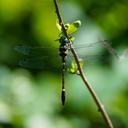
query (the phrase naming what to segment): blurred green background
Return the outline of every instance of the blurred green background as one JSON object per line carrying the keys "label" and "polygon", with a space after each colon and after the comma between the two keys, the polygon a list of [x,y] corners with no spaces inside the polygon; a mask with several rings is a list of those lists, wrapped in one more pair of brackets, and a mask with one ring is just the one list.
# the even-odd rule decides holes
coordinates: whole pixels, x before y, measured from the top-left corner
{"label": "blurred green background", "polygon": [[[98,112],[93,100],[88,91],[85,87],[80,77],[76,75],[66,74],[66,95],[67,97],[65,106],[61,105],[60,97],[61,89],[61,63],[57,62],[60,58],[54,55],[54,51],[48,51],[43,54],[47,54],[52,57],[43,61],[45,64],[44,68],[39,70],[35,69],[24,69],[18,65],[18,61],[24,57],[13,49],[15,46],[23,44],[34,46],[57,46],[58,42],[54,41],[58,38],[58,31],[56,25],[56,16],[53,1],[49,0],[0,0],[0,128],[74,128],[105,128],[105,125],[100,113]],[[108,39],[112,42],[112,46],[123,59],[123,53],[128,46],[128,0],[104,0],[100,1],[94,0],[60,0],[60,6],[63,16],[65,22],[72,22],[79,19],[82,23],[81,27],[75,35],[76,39],[76,43],[96,42],[100,39]],[[85,64],[84,69],[89,80],[100,98],[112,120],[115,128],[128,128],[128,62],[126,58],[124,61],[119,61],[110,56],[108,61],[105,63],[99,60],[98,63]],[[103,49],[98,53],[102,55],[106,54]],[[125,56],[127,56],[128,52],[125,52]]]}

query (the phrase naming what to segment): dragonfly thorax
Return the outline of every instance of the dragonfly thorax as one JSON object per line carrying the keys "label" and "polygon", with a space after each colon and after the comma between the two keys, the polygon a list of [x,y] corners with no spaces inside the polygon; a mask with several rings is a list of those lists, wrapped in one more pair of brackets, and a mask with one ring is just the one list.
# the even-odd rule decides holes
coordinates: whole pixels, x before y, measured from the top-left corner
{"label": "dragonfly thorax", "polygon": [[69,43],[68,39],[64,36],[63,36],[59,39],[60,45],[59,50],[59,54],[64,60],[66,56],[67,56],[68,52]]}
{"label": "dragonfly thorax", "polygon": [[67,37],[63,36],[61,36],[59,40],[60,44],[64,46],[68,44],[69,44],[69,39],[68,41]]}

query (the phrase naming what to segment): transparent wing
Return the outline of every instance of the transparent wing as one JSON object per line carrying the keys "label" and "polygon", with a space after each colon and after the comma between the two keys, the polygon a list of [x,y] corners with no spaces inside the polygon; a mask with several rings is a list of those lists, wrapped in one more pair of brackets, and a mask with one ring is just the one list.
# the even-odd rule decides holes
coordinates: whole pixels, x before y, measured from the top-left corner
{"label": "transparent wing", "polygon": [[[105,41],[101,41],[93,43],[80,44],[78,45],[74,44],[74,47],[78,55],[82,60],[82,61],[88,65],[96,64],[97,63],[108,64],[113,58],[113,57],[119,60],[120,58],[120,57],[117,53],[115,49],[113,48],[112,47],[109,41],[107,40],[103,40]],[[72,61],[74,58],[72,54],[71,52],[67,58],[67,65],[70,65]]]}
{"label": "transparent wing", "polygon": [[18,64],[22,67],[26,68],[35,69],[44,69],[49,68],[50,70],[50,67],[53,67],[58,64],[58,65],[60,64],[60,60],[58,52],[58,49],[54,47],[35,47],[24,45],[18,45],[20,46],[16,46],[14,49],[18,52],[24,55],[23,56],[21,59],[20,59]]}
{"label": "transparent wing", "polygon": [[45,53],[49,53],[51,50],[51,52],[56,50],[59,48],[55,47],[34,47],[26,45],[19,45],[14,48],[17,52],[18,52],[24,55],[31,56],[39,56]]}
{"label": "transparent wing", "polygon": [[27,58],[27,57],[20,60],[19,63],[20,66],[25,68],[36,69],[41,69],[45,68],[45,60],[46,62],[48,58],[47,57],[46,55],[45,57],[41,58],[38,57],[34,58]]}
{"label": "transparent wing", "polygon": [[[107,63],[111,61],[111,58],[105,55],[101,55],[97,54],[98,55],[89,55],[79,56],[79,59],[83,61],[81,62],[85,65],[91,65],[100,64],[98,63],[103,64],[109,64]],[[67,67],[71,67],[71,63],[76,60],[74,58],[71,52],[67,57],[66,61],[66,65]]]}
{"label": "transparent wing", "polygon": [[84,44],[74,45],[75,48],[78,53],[79,54],[83,56],[87,56],[85,57],[92,55],[90,56],[95,55],[96,55],[104,51],[105,53],[106,51],[106,56],[111,56],[111,55],[118,59],[119,59],[119,56],[114,48],[112,48],[111,43],[107,40],[103,40],[105,41],[94,42],[96,43],[92,43],[86,44],[88,43]]}
{"label": "transparent wing", "polygon": [[[58,48],[56,47],[35,47],[24,45],[19,45],[21,46],[16,46],[15,49],[18,52],[24,55],[24,59],[23,59],[19,61],[19,65],[26,68],[30,68],[41,69],[48,65],[49,64],[53,65],[56,64],[54,63],[59,64],[60,63],[60,59],[58,53]],[[75,44],[73,44],[77,52],[80,57],[81,58],[87,62],[91,63],[98,60],[99,58],[103,60],[100,61],[104,61],[109,58],[108,57],[112,55],[117,58],[118,58],[118,55],[115,50],[111,47],[110,43],[107,40],[101,41],[93,43],[87,44],[89,43],[84,44],[80,44],[78,45],[74,43]],[[66,63],[70,63],[73,58],[71,53],[70,52],[67,60],[69,61]],[[105,55],[103,55],[101,53],[103,50],[105,53]],[[100,56],[102,55],[102,57]],[[59,63],[58,62],[59,59]]]}
{"label": "transparent wing", "polygon": [[39,69],[37,70],[44,69],[48,69],[57,68],[61,66],[61,60],[58,55],[57,57],[56,55],[56,58],[50,58],[49,56],[37,57],[28,57],[24,56],[24,58],[20,59],[18,63],[19,66],[30,69]]}
{"label": "transparent wing", "polygon": [[[73,44],[76,50],[81,53],[84,52],[82,53],[86,55],[90,54],[94,54],[97,53],[98,50],[107,50],[107,52],[110,52],[108,53],[118,58],[118,54],[117,53],[111,46],[110,42],[108,40],[104,40],[102,41],[101,41],[93,43],[77,44],[73,43],[75,44]],[[25,45],[19,45],[21,46],[16,46],[15,49],[17,52],[24,54],[22,55],[33,56],[37,56],[41,55],[45,53],[54,52],[52,51],[58,50],[59,47],[33,47]]]}

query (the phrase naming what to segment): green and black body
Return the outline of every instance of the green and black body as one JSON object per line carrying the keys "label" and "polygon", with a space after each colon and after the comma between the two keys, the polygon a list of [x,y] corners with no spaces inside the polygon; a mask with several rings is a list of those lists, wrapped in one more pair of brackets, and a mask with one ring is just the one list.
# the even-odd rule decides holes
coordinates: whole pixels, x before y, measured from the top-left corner
{"label": "green and black body", "polygon": [[64,75],[66,62],[66,58],[68,53],[69,45],[70,42],[69,41],[65,36],[61,36],[59,40],[60,44],[59,51],[59,55],[61,56],[62,62],[62,88],[61,97],[62,105],[66,104],[65,103],[65,86]]}

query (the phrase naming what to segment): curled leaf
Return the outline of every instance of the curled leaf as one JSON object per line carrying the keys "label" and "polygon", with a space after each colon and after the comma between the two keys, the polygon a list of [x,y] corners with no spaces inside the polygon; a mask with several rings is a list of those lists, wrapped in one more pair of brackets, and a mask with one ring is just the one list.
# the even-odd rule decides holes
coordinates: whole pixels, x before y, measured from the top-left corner
{"label": "curled leaf", "polygon": [[56,25],[59,31],[62,32],[61,27],[57,19],[56,21]]}
{"label": "curled leaf", "polygon": [[67,31],[68,34],[72,34],[78,30],[78,29],[81,25],[81,21],[79,20],[76,21],[72,23],[68,26]]}
{"label": "curled leaf", "polygon": [[75,37],[71,37],[73,36],[69,37],[69,40],[73,42],[75,39]]}
{"label": "curled leaf", "polygon": [[64,25],[66,30],[67,30],[70,25],[71,24],[67,23]]}
{"label": "curled leaf", "polygon": [[[67,23],[64,25],[66,30],[69,35],[72,34],[77,31],[77,29],[81,26],[81,22],[82,21],[78,20],[72,23],[71,24]],[[62,30],[60,25],[57,19],[56,24],[58,29],[62,34]]]}
{"label": "curled leaf", "polygon": [[[79,76],[79,72],[77,64],[76,63],[74,59],[71,63],[71,65],[68,69],[68,72],[74,74],[78,74]],[[79,62],[81,66],[82,68],[84,64],[82,59],[80,59]]]}

